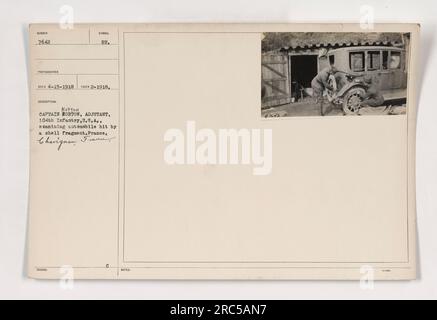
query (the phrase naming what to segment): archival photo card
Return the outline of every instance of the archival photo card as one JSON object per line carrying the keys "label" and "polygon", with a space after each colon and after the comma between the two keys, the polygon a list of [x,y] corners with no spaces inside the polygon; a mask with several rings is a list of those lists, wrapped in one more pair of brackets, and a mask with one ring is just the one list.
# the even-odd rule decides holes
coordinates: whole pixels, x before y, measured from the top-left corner
{"label": "archival photo card", "polygon": [[31,24],[29,29],[30,125],[30,182],[29,193],[28,276],[37,279],[63,279],[66,272],[76,279],[120,279],[361,280],[366,275],[376,280],[410,280],[416,278],[415,146],[416,96],[419,26],[415,24],[377,24],[367,33],[357,24],[143,24],[75,24],[74,29],[63,29],[57,24]]}

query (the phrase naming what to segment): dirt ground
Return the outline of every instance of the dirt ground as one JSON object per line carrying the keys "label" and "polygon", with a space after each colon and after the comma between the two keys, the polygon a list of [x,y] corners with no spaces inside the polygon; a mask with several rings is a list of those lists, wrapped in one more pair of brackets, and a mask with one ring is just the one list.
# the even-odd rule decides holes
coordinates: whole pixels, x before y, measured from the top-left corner
{"label": "dirt ground", "polygon": [[[262,110],[262,117],[280,117],[311,116],[320,116],[320,104],[315,104],[313,98],[305,101],[292,103]],[[383,106],[370,108],[361,108],[358,113],[358,115],[392,115],[405,114],[406,110],[406,104],[392,104],[388,102]],[[324,102],[325,116],[344,116],[341,105],[335,105]]]}

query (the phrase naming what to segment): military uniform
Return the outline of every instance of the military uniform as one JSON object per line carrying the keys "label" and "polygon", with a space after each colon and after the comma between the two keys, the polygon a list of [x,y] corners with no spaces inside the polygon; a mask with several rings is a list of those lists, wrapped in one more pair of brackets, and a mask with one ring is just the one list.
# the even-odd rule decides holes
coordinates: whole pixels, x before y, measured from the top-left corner
{"label": "military uniform", "polygon": [[361,103],[361,106],[366,107],[376,107],[380,106],[384,103],[384,99],[378,88],[376,84],[372,82],[364,94],[360,95],[363,100]]}
{"label": "military uniform", "polygon": [[331,71],[331,67],[327,67],[320,71],[313,79],[311,83],[311,84],[313,91],[313,96],[318,98],[323,96],[323,92],[325,88],[332,90],[332,88],[328,81]]}
{"label": "military uniform", "polygon": [[329,78],[331,74],[335,73],[336,69],[333,67],[327,67],[323,69],[312,79],[311,86],[313,90],[313,95],[316,99],[316,103],[320,101],[320,115],[325,115],[325,111],[323,105],[323,93],[325,89],[333,90],[332,86],[329,83]]}

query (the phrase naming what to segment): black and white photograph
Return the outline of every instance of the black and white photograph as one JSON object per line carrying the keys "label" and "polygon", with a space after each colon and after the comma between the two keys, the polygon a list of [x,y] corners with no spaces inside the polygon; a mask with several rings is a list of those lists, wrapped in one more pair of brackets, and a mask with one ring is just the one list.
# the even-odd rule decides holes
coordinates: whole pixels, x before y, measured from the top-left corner
{"label": "black and white photograph", "polygon": [[332,116],[391,115],[401,115],[406,113],[410,33],[345,32],[341,33],[309,32],[298,32],[294,33],[282,32],[263,33],[261,68],[261,117]]}

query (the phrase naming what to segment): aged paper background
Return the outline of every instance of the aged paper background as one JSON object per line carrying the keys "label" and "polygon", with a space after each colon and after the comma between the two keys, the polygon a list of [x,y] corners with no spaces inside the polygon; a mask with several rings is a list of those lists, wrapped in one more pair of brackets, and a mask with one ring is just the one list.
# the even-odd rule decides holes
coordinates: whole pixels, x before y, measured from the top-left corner
{"label": "aged paper background", "polygon": [[[76,62],[62,67],[68,74],[80,68],[118,75],[119,85],[104,94],[96,92],[49,91],[56,107],[75,106],[84,111],[109,111],[119,126],[111,142],[67,145],[58,151],[53,145],[39,144],[35,127],[42,107],[39,101],[47,99],[47,91],[36,90],[37,76],[32,78],[31,181],[30,210],[29,275],[38,278],[58,278],[61,266],[72,265],[78,278],[130,278],[359,279],[362,265],[374,266],[377,279],[411,279],[415,277],[414,135],[415,125],[414,86],[409,85],[408,114],[404,116],[260,119],[260,33],[271,31],[321,31],[320,25],[80,25],[74,34],[78,43],[91,41],[91,33],[109,29],[118,36],[110,41],[119,48],[101,51],[95,47],[36,46],[37,31],[49,30],[58,43],[70,38],[55,25],[32,25],[30,31],[32,70],[37,72],[46,59],[65,58],[66,54],[76,59],[115,59],[116,65],[102,63],[101,71],[95,61]],[[170,128],[183,128],[188,120],[195,120],[198,128],[273,128],[273,172],[267,176],[253,176],[249,166],[169,166],[163,162],[163,133]],[[415,25],[379,25],[376,31],[412,32],[411,46],[413,50],[409,73],[410,83],[414,83],[418,29]],[[323,25],[323,31],[361,31],[356,25]]]}

